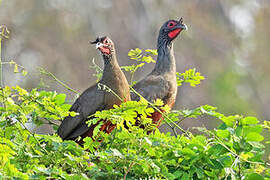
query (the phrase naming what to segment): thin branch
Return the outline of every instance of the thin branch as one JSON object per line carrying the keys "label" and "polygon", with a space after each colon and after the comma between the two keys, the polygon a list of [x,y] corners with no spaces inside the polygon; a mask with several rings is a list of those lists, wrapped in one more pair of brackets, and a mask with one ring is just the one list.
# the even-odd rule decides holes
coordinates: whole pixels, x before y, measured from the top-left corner
{"label": "thin branch", "polygon": [[55,75],[48,71],[43,68],[39,68],[40,73],[44,74],[52,78],[64,87],[70,91],[76,94],[81,94],[79,92],[73,89],[66,84],[59,80]]}
{"label": "thin branch", "polygon": [[126,177],[132,167],[135,163],[134,161],[132,162],[131,163],[128,168],[128,169],[125,173],[123,179],[124,180],[126,180]]}
{"label": "thin branch", "polygon": [[135,71],[130,73],[131,74],[130,81],[131,87],[133,85],[133,81],[135,73]]}
{"label": "thin branch", "polygon": [[93,66],[90,66],[90,68],[93,68],[100,72],[103,72],[103,69],[98,66],[95,62],[95,61],[94,57],[92,60]]}
{"label": "thin branch", "polygon": [[91,68],[95,69],[96,73],[96,74],[93,75],[97,77],[97,83],[99,81],[101,77],[100,78],[100,74],[102,77],[103,69],[102,68],[98,66],[95,62],[95,61],[94,57],[92,60],[93,66],[88,66]]}
{"label": "thin branch", "polygon": [[171,126],[170,126],[169,122],[168,124],[172,130],[174,134],[175,137],[177,137],[177,135],[178,135],[176,131],[176,127],[174,126],[175,127]]}
{"label": "thin branch", "polygon": [[184,117],[178,121],[177,120],[177,124],[179,124],[187,118],[190,116],[185,116],[187,117]]}
{"label": "thin branch", "polygon": [[116,96],[119,100],[123,102],[123,100],[120,96],[116,95],[118,94],[116,93],[110,88],[106,85],[101,83],[97,83],[98,88],[106,91],[107,92],[111,93]]}
{"label": "thin branch", "polygon": [[59,124],[54,122],[47,119],[46,118],[47,123],[43,123],[46,124],[59,126]]}
{"label": "thin branch", "polygon": [[[48,122],[45,122],[41,125],[52,125],[59,126],[59,124],[53,122],[47,119],[44,120]],[[38,125],[37,128],[39,127]],[[34,123],[34,122],[33,121],[33,123]],[[35,128],[35,130],[36,130],[36,129]],[[35,132],[35,131],[34,130],[34,132]]]}
{"label": "thin branch", "polygon": [[11,60],[12,61],[6,62],[1,62],[2,65],[10,65],[15,64],[19,67],[23,69],[26,69],[24,67],[18,64]]}

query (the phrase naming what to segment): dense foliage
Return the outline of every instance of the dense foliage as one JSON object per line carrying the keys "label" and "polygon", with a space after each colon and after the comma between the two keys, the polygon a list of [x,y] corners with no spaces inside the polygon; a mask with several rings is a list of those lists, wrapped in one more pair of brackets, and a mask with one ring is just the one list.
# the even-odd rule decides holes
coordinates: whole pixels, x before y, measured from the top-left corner
{"label": "dense foliage", "polygon": [[[55,130],[58,125],[57,120],[61,120],[68,115],[76,116],[76,112],[68,112],[70,105],[66,103],[66,95],[53,92],[34,89],[27,91],[19,86],[11,87],[6,86],[0,89],[0,136],[0,179],[16,178],[23,179],[141,179],[157,179],[240,179],[257,180],[270,178],[269,164],[263,161],[264,149],[262,133],[263,129],[270,131],[270,122],[261,123],[256,117],[237,115],[227,116],[218,112],[214,106],[204,105],[191,110],[170,110],[160,99],[151,104],[142,98],[139,102],[130,101],[114,107],[114,109],[96,112],[89,124],[97,122],[104,119],[112,121],[118,127],[109,135],[98,131],[100,126],[95,127],[94,140],[86,137],[84,146],[82,147],[72,141],[63,141],[56,134],[48,135],[35,134],[35,129],[44,124],[50,124]],[[193,133],[180,127],[179,123],[187,119],[191,120],[202,116],[206,118],[215,118],[221,124],[212,131],[203,127],[193,128],[198,133]],[[140,48],[129,52],[130,58],[136,61],[136,65],[123,67],[123,69],[134,74],[141,64],[155,62],[151,57],[156,54],[154,50],[146,50],[143,55]],[[147,116],[155,110],[164,110],[163,117],[165,122],[171,127],[174,134],[164,134],[154,127]],[[203,78],[194,68],[183,73],[177,73],[178,85],[189,82],[192,87],[198,85]],[[145,131],[134,124],[138,116],[140,123],[146,127]],[[148,129],[155,129],[154,133],[147,135]],[[18,72],[18,67],[14,62],[14,72]],[[100,86],[103,90],[111,91],[108,87]],[[177,129],[182,131],[182,134],[176,134]],[[128,126],[128,130],[124,128],[124,123]],[[131,84],[135,83],[130,79]]]}
{"label": "dense foliage", "polygon": [[[221,122],[220,126],[212,131],[205,128],[195,128],[202,133],[196,134],[186,132],[181,135],[173,136],[169,133],[165,134],[157,130],[148,136],[144,130],[131,125],[129,131],[123,127],[123,121],[125,120],[133,124],[137,115],[147,119],[147,114],[153,112],[153,108],[149,107],[146,101],[134,102],[127,102],[114,109],[97,112],[94,121],[105,118],[117,124],[117,128],[109,135],[97,131],[95,136],[98,141],[102,136],[102,142],[94,141],[90,138],[85,139],[86,143],[83,148],[71,141],[62,141],[57,135],[40,135],[29,131],[27,124],[33,123],[37,126],[46,123],[54,124],[54,119],[60,119],[69,114],[67,110],[69,105],[65,104],[65,94],[33,90],[28,92],[19,87],[6,87],[1,89],[1,101],[4,105],[1,109],[0,130],[1,146],[0,151],[1,167],[0,172],[2,177],[19,177],[24,179],[33,178],[83,178],[118,179],[122,178],[133,179],[152,177],[168,179],[204,179],[208,177],[215,179],[239,179],[243,177],[250,179],[262,179],[263,174],[269,177],[269,170],[262,158],[264,147],[260,142],[264,139],[261,135],[263,128],[269,128],[269,123],[262,124],[254,117],[245,117],[238,115],[226,116],[217,112],[213,106],[205,105],[192,110],[184,110],[174,111],[166,115],[165,121],[179,121],[178,116],[195,118],[204,115],[215,118]],[[156,102],[155,106],[160,104]]]}

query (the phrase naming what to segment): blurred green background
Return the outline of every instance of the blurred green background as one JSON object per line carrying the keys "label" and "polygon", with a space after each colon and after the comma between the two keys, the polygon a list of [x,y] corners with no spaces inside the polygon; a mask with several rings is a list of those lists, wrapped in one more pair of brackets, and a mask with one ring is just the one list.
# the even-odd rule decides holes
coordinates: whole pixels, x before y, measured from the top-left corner
{"label": "blurred green background", "polygon": [[[175,40],[174,49],[177,62],[177,71],[182,72],[190,68],[196,68],[206,78],[199,87],[193,88],[186,85],[179,88],[175,109],[193,108],[205,104],[216,105],[221,113],[231,114],[256,115],[261,121],[270,119],[270,19],[270,0],[264,0],[189,0],[136,0],[123,0],[119,1],[105,0],[12,0],[2,0],[0,7],[0,24],[5,24],[11,31],[11,38],[4,42],[3,53],[4,61],[13,60],[24,66],[29,73],[26,77],[13,73],[13,69],[8,66],[4,66],[4,85],[19,85],[24,88],[29,89],[39,86],[44,89],[55,90],[60,93],[67,93],[71,103],[75,96],[52,80],[40,75],[37,68],[41,66],[51,72],[75,89],[81,92],[91,85],[95,83],[94,70],[88,67],[92,65],[92,58],[96,58],[97,64],[102,65],[99,54],[89,42],[98,36],[107,35],[112,38],[116,45],[118,58],[120,65],[128,65],[132,64],[127,55],[129,50],[137,47],[142,48],[156,48],[156,40],[160,26],[167,20],[182,17],[190,30],[181,33],[180,37]],[[209,120],[205,117],[197,120],[187,120],[182,123],[183,128],[198,126],[215,127],[218,122]],[[139,80],[152,70],[154,64],[149,64],[142,68],[135,76],[135,80]],[[43,81],[47,86],[41,86]],[[164,125],[162,130],[167,130]]]}

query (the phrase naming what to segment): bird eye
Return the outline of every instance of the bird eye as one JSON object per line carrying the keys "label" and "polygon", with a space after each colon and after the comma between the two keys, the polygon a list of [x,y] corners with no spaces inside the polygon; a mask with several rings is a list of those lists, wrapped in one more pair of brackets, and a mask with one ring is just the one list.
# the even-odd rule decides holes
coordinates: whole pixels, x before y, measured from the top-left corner
{"label": "bird eye", "polygon": [[104,42],[107,44],[108,42],[107,38]]}
{"label": "bird eye", "polygon": [[176,24],[173,22],[169,22],[168,24],[168,28],[169,26],[170,28],[174,26]]}

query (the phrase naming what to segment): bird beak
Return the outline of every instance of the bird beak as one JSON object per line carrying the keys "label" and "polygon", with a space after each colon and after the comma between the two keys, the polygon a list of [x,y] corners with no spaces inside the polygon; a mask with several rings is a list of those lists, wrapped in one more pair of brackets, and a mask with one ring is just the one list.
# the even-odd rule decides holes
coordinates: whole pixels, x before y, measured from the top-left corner
{"label": "bird beak", "polygon": [[182,24],[183,26],[183,30],[188,30],[188,28],[186,24]]}
{"label": "bird beak", "polygon": [[188,30],[188,26],[187,28],[186,24],[180,23],[178,24],[174,27],[178,29],[179,28],[183,30]]}
{"label": "bird beak", "polygon": [[181,17],[177,26],[177,28],[181,28],[183,30],[188,30],[188,28],[183,22],[183,17]]}

